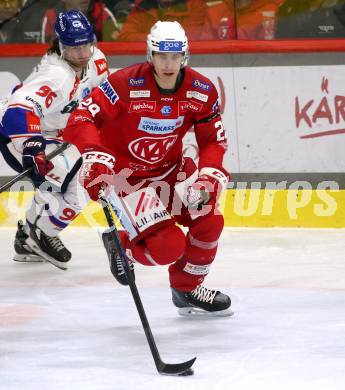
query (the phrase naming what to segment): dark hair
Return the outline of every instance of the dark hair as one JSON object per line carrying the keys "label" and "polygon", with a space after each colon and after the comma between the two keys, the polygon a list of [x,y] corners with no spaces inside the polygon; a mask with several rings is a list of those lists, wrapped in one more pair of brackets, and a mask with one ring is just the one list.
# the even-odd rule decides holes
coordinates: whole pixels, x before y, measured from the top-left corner
{"label": "dark hair", "polygon": [[59,46],[59,42],[58,38],[55,38],[51,45],[47,51],[47,54],[50,55],[55,53],[60,56],[61,54],[60,48]]}

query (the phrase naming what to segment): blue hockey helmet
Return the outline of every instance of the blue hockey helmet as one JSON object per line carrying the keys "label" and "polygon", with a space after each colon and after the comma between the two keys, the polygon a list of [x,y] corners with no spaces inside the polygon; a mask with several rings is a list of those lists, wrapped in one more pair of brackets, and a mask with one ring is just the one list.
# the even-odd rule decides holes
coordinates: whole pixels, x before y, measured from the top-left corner
{"label": "blue hockey helmet", "polygon": [[94,32],[92,27],[89,21],[85,15],[81,11],[75,10],[72,10],[64,12],[60,12],[57,17],[55,25],[55,31],[60,43],[66,46],[78,46],[94,42],[95,38]]}

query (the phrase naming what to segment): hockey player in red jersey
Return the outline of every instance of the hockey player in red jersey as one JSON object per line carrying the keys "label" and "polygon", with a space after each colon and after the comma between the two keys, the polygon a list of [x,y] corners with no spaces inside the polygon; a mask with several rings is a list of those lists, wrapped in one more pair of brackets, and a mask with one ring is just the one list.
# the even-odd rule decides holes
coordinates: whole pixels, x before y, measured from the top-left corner
{"label": "hockey player in red jersey", "polygon": [[[83,155],[84,162],[80,172],[80,179],[92,199],[97,200],[100,189],[106,186],[109,199],[126,230],[121,232],[121,238],[129,263],[137,262],[148,266],[168,264],[173,303],[179,308],[179,314],[230,315],[230,298],[224,294],[201,285],[208,272],[217,252],[218,241],[223,228],[223,218],[217,208],[219,193],[227,184],[229,177],[222,163],[226,147],[226,136],[219,111],[217,91],[210,80],[187,66],[188,60],[188,40],[180,23],[159,21],[152,28],[147,40],[147,62],[134,65],[113,73],[83,101],[72,114],[63,135],[64,139],[76,145]],[[111,271],[120,283],[128,284],[127,280],[109,233],[104,232],[103,241],[109,258],[113,258]],[[198,167],[193,160],[182,155],[183,136],[193,127],[199,149]],[[186,236],[177,223],[188,228]]]}

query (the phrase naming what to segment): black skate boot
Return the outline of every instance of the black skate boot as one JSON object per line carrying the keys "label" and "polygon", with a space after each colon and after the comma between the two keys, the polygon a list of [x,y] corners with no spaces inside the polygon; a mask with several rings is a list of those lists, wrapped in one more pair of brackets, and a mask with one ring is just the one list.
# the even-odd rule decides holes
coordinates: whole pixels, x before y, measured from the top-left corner
{"label": "black skate boot", "polygon": [[63,244],[58,236],[52,237],[47,235],[40,229],[35,225],[30,225],[30,234],[26,241],[27,245],[30,247],[33,252],[42,257],[47,261],[59,268],[63,270],[67,270],[67,263],[71,258],[71,253]]}
{"label": "black skate boot", "polygon": [[[102,239],[104,246],[106,250],[109,261],[110,269],[112,273],[115,278],[120,284],[125,286],[129,284],[122,264],[120,257],[116,248],[115,243],[110,232],[106,231],[102,233]],[[133,279],[135,279],[134,266],[133,262],[126,257]]]}
{"label": "black skate boot", "polygon": [[15,253],[13,260],[19,262],[44,262],[45,260],[44,258],[38,255],[34,252],[31,249],[27,244],[26,241],[29,237],[26,233],[24,229],[23,221],[19,220],[18,223],[18,228],[16,233],[14,245]]}
{"label": "black skate boot", "polygon": [[178,309],[179,314],[183,316],[201,316],[205,317],[224,316],[230,316],[234,314],[230,309],[231,302],[230,297],[216,290],[212,290],[200,285],[191,292],[183,292],[172,288],[172,300],[174,304]]}

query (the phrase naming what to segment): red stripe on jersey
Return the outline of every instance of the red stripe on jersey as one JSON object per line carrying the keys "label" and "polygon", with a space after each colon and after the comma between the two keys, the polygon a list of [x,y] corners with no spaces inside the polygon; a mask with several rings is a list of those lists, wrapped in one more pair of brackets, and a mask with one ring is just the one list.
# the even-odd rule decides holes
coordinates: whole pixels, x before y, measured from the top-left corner
{"label": "red stripe on jersey", "polygon": [[17,107],[24,108],[26,110],[30,110],[28,111],[33,112],[33,108],[32,107],[17,103],[18,104],[12,104],[8,105],[8,108]]}

